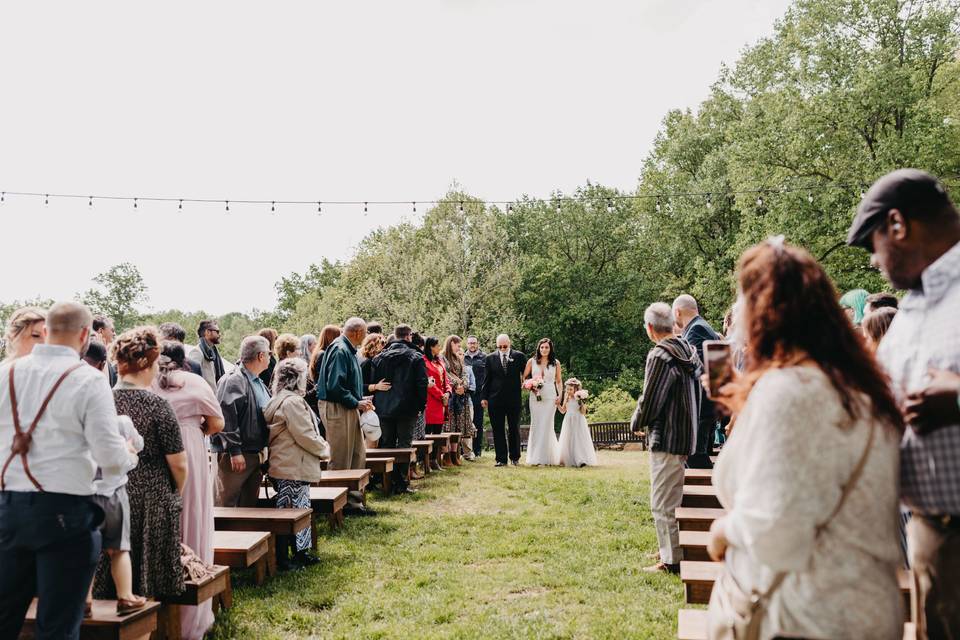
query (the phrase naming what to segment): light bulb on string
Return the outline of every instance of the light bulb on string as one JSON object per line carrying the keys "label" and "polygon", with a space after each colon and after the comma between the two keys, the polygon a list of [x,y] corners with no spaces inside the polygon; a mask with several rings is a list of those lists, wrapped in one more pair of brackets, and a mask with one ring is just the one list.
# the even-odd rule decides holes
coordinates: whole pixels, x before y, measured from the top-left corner
{"label": "light bulb on string", "polygon": [[808,193],[807,198],[808,203],[812,204],[814,199],[812,193]]}
{"label": "light bulb on string", "polygon": [[47,205],[49,204],[49,194],[45,194],[45,197],[44,204]]}
{"label": "light bulb on string", "polygon": [[863,199],[865,196],[865,192],[863,188],[861,187],[859,195],[860,199]]}
{"label": "light bulb on string", "polygon": [[183,201],[181,198],[178,202],[178,210],[181,211],[182,211],[183,207]]}
{"label": "light bulb on string", "polygon": [[758,195],[756,202],[756,203],[758,207],[762,207],[764,203],[763,199],[761,195]]}
{"label": "light bulb on string", "polygon": [[609,214],[613,212],[613,206],[612,199],[608,198],[606,206],[607,212]]}
{"label": "light bulb on string", "polygon": [[415,215],[416,211],[416,203],[414,200],[412,203],[412,211]]}
{"label": "light bulb on string", "polygon": [[138,208],[138,200],[139,199],[135,198],[133,200],[133,208],[136,209]]}
{"label": "light bulb on string", "polygon": [[319,200],[317,203],[317,211],[318,215],[322,214],[322,204]]}
{"label": "light bulb on string", "polygon": [[508,214],[512,214],[513,210],[513,206],[512,204],[508,204],[507,206],[507,210]]}
{"label": "light bulb on string", "polygon": [[464,210],[463,201],[459,201],[458,206],[458,211],[461,216],[464,212]]}
{"label": "light bulb on string", "polygon": [[229,201],[225,201],[225,211],[228,212],[230,211]]}
{"label": "light bulb on string", "polygon": [[561,213],[561,199],[558,198],[556,202],[556,211],[558,214]]}
{"label": "light bulb on string", "polygon": [[708,209],[712,209],[712,203],[710,194],[707,194],[706,201],[706,208]]}
{"label": "light bulb on string", "polygon": [[0,203],[5,203],[5,192],[1,192],[3,193],[0,193]]}
{"label": "light bulb on string", "polygon": [[275,207],[275,203],[273,200],[271,203],[271,214],[275,214],[276,209]]}
{"label": "light bulb on string", "polygon": [[93,197],[91,196],[89,196],[88,201],[88,207],[92,207],[93,205]]}
{"label": "light bulb on string", "polygon": [[369,203],[365,202],[363,204],[363,213],[366,218],[368,211],[368,204]]}
{"label": "light bulb on string", "polygon": [[656,200],[655,209],[657,213],[661,212],[661,202],[659,196]]}

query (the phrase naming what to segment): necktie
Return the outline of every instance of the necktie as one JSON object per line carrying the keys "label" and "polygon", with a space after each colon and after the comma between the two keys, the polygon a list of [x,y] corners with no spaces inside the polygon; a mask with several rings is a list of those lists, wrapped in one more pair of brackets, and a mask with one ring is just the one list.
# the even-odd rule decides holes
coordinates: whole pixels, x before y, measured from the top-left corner
{"label": "necktie", "polygon": [[503,369],[506,370],[507,368],[507,355],[509,355],[505,352],[501,352],[501,358]]}

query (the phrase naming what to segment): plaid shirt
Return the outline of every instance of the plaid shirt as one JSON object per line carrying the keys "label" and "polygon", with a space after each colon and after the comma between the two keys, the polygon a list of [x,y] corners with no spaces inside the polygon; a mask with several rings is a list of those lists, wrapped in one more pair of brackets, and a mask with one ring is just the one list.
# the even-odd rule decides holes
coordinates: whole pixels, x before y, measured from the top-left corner
{"label": "plaid shirt", "polygon": [[[923,388],[928,368],[944,369],[960,373],[960,242],[925,269],[922,275],[922,290],[911,290],[904,298],[888,332],[882,341],[878,356],[891,377],[895,394],[901,401],[905,394]],[[901,445],[901,490],[904,503],[916,512],[932,515],[960,515],[960,423],[939,429],[927,435],[921,436],[906,428]]]}

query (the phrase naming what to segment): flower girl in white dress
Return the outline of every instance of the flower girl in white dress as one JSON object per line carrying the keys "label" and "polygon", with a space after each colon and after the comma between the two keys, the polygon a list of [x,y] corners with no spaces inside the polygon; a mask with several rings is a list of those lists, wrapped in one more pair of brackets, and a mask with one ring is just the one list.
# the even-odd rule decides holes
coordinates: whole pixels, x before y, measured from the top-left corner
{"label": "flower girl in white dress", "polygon": [[582,389],[580,381],[575,378],[569,378],[565,384],[563,400],[558,410],[565,414],[559,438],[560,464],[569,467],[596,466],[598,461],[586,419],[586,406],[583,401],[589,396],[588,392]]}

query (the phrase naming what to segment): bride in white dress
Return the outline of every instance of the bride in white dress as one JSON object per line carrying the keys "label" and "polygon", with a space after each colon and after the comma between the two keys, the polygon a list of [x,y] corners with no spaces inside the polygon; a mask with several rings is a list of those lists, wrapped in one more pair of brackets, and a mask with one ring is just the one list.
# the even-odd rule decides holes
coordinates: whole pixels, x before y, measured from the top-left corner
{"label": "bride in white dress", "polygon": [[543,385],[538,391],[531,390],[529,401],[531,421],[527,448],[526,463],[530,465],[559,465],[559,446],[554,427],[554,418],[556,413],[559,391],[562,385],[561,368],[554,355],[552,341],[548,338],[543,338],[538,343],[535,358],[528,360],[524,374],[525,386],[530,385],[535,381],[543,380]]}

